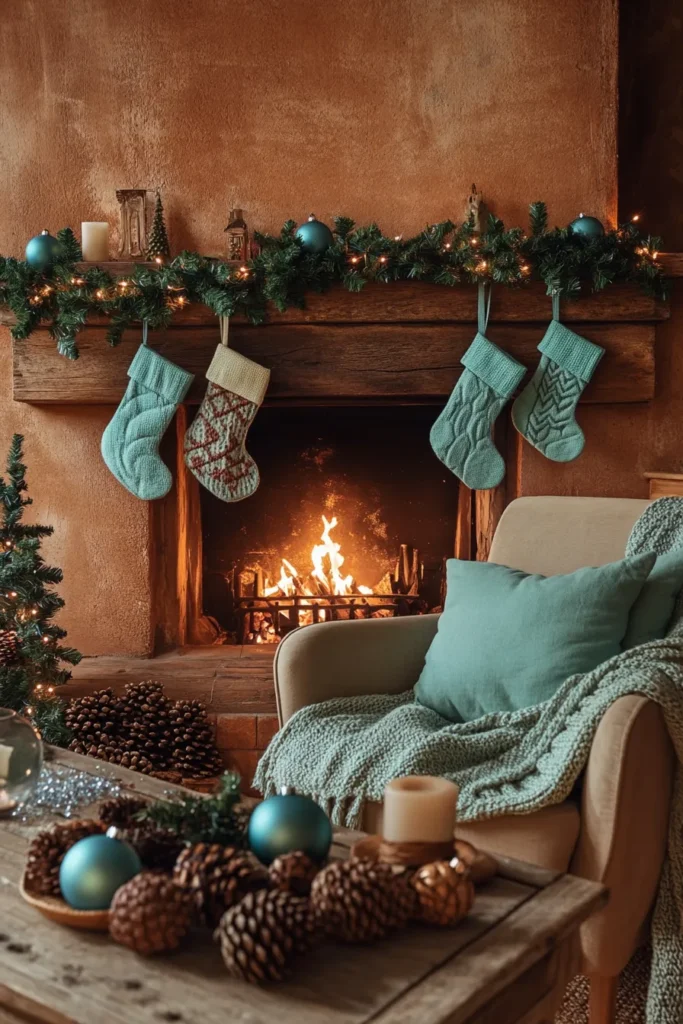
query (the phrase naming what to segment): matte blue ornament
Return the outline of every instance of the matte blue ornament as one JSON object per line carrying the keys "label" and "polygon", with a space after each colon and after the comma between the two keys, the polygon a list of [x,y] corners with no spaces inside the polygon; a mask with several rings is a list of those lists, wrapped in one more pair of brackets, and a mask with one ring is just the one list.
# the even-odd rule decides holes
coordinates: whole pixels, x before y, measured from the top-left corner
{"label": "matte blue ornament", "polygon": [[598,238],[604,236],[605,232],[602,224],[597,218],[580,213],[578,218],[571,222],[569,227],[573,233],[582,235],[587,238],[592,239]]}
{"label": "matte blue ornament", "polygon": [[307,222],[299,226],[295,235],[303,242],[303,247],[306,251],[314,253],[322,253],[334,243],[334,237],[332,232],[327,225],[317,220],[314,214],[310,214]]}
{"label": "matte blue ornament", "polygon": [[68,850],[61,864],[59,876],[60,889],[65,900],[72,908],[79,910],[104,910],[109,908],[116,890],[142,870],[142,864],[136,852],[128,844],[108,835],[94,835],[81,840]]}
{"label": "matte blue ornament", "polygon": [[304,851],[313,861],[322,862],[327,857],[332,841],[332,828],[329,818],[318,804],[310,798],[296,794],[285,786],[280,795],[268,798],[256,807],[250,818],[248,832],[249,845],[252,851],[261,862],[268,865],[279,855],[295,851]]}
{"label": "matte blue ornament", "polygon": [[38,235],[30,239],[25,250],[25,260],[34,269],[41,272],[49,269],[59,254],[60,244],[46,229]]}

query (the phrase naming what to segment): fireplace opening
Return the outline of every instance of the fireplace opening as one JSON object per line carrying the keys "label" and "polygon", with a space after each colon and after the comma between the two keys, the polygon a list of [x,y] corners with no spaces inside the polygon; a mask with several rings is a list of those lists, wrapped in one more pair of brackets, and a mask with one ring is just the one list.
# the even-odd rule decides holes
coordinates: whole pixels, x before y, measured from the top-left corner
{"label": "fireplace opening", "polygon": [[293,628],[325,621],[418,614],[438,609],[442,605],[445,559],[453,555],[458,481],[432,453],[428,432],[438,412],[430,406],[263,407],[249,430],[247,448],[259,467],[261,482],[256,494],[240,503],[226,504],[201,488],[204,612],[218,623],[222,643],[275,644]]}

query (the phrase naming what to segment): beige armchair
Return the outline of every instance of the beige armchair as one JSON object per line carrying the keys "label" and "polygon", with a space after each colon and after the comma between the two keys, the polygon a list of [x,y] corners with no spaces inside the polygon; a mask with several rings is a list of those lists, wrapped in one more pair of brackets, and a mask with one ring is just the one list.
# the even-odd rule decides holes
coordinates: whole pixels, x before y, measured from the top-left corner
{"label": "beige armchair", "polygon": [[[611,890],[607,907],[584,924],[581,938],[585,972],[591,976],[590,1024],[612,1022],[618,975],[645,936],[665,850],[673,772],[673,750],[658,707],[638,694],[618,699],[601,719],[576,798],[528,815],[509,816],[462,826],[457,833],[482,847],[554,869],[573,873],[602,882]],[[437,615],[420,617],[336,622],[295,630],[280,643],[275,662],[275,684],[281,724],[301,707],[338,696],[400,692],[414,685],[420,673],[425,653],[436,631]],[[620,559],[632,525],[648,503],[633,499],[534,497],[512,501],[502,517],[491,548],[490,561],[548,575]],[[381,805],[366,806],[364,828],[376,832],[381,823]]]}

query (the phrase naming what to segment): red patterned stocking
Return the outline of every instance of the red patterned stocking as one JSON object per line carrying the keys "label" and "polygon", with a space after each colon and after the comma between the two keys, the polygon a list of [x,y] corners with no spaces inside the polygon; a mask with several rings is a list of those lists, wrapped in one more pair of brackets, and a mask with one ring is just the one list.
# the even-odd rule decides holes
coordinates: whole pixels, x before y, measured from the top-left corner
{"label": "red patterned stocking", "polygon": [[206,375],[209,382],[206,393],[198,412],[185,437],[184,451],[185,463],[204,487],[226,502],[239,501],[253,494],[259,485],[259,473],[256,464],[246,450],[245,443],[248,430],[263,400],[269,381],[270,371],[221,344],[217,349]]}

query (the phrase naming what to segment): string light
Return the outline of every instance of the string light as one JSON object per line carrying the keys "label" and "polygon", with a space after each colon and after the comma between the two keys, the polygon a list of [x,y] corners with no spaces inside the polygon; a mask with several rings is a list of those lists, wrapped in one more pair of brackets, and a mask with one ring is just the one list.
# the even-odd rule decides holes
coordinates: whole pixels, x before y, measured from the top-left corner
{"label": "string light", "polygon": [[399,242],[402,241],[403,237],[402,233],[394,236],[394,240],[395,242]]}
{"label": "string light", "polygon": [[486,270],[487,268],[487,262],[485,261],[481,261],[476,268],[478,272],[482,272]]}
{"label": "string light", "polygon": [[522,273],[528,273],[530,269],[529,265],[527,264],[523,264],[520,268]]}
{"label": "string light", "polygon": [[387,258],[386,256],[382,256],[379,258],[379,262],[383,264],[387,262]]}
{"label": "string light", "polygon": [[478,245],[479,241],[479,240],[476,236],[472,236],[471,241],[471,245],[476,246]]}
{"label": "string light", "polygon": [[640,219],[640,214],[637,213],[633,215],[631,219],[632,223],[637,223]]}
{"label": "string light", "polygon": [[163,259],[161,256],[157,256],[154,258],[154,262],[159,265],[163,264]]}
{"label": "string light", "polygon": [[103,299],[104,297],[104,291],[100,289],[98,289],[96,293],[96,297],[99,299]]}
{"label": "string light", "polygon": [[78,286],[81,286],[85,284],[85,280],[82,278],[74,277],[71,279],[71,283]]}
{"label": "string light", "polygon": [[359,261],[359,257],[355,256],[352,256],[350,262],[353,264],[357,264]]}
{"label": "string light", "polygon": [[444,248],[444,250],[450,250],[451,248],[451,243],[445,243]]}
{"label": "string light", "polygon": [[35,711],[35,709],[30,705],[29,704],[26,708],[26,712],[29,716],[33,716]]}

